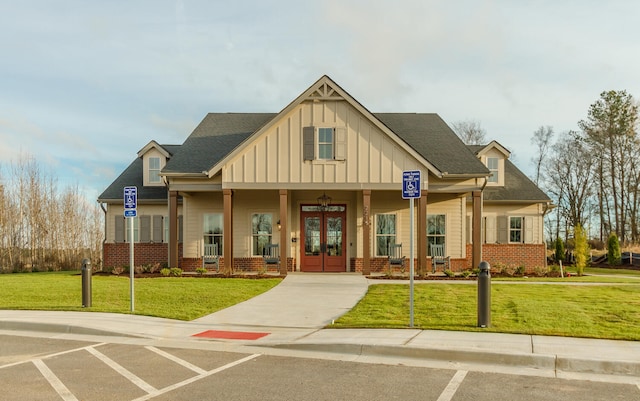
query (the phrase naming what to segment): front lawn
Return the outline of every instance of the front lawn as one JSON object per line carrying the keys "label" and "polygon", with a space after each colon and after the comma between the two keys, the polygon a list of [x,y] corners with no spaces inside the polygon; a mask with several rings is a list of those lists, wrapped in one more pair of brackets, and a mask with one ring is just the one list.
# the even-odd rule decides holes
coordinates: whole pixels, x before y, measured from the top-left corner
{"label": "front lawn", "polygon": [[[472,284],[421,284],[414,286],[414,328],[462,331],[485,331],[511,333],[634,340],[640,340],[640,285],[591,285],[587,286],[536,284],[532,285],[500,283],[491,285],[491,327],[486,329],[477,328],[477,286]],[[336,321],[331,327],[352,328],[406,328],[409,324],[409,284],[380,284],[370,286],[367,295],[348,313]]]}
{"label": "front lawn", "polygon": [[[247,300],[269,290],[281,282],[280,278],[266,279],[236,279],[184,277],[163,277],[134,279],[135,303],[134,314],[146,315],[183,320],[192,320]],[[31,310],[52,310],[130,313],[130,281],[128,276],[105,276],[93,275],[92,280],[92,308],[82,308],[82,284],[81,275],[77,272],[0,274],[0,286],[2,293],[0,300],[0,309]]]}

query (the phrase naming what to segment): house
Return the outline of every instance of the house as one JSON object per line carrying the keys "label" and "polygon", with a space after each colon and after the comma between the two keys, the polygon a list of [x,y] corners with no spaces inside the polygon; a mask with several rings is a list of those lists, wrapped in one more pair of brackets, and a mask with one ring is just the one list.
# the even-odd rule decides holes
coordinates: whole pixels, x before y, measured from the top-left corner
{"label": "house", "polygon": [[[222,272],[263,270],[263,253],[273,243],[281,272],[380,272],[388,268],[390,244],[402,244],[404,257],[409,255],[410,227],[409,201],[402,198],[403,170],[421,170],[421,197],[415,201],[415,266],[419,275],[431,270],[430,244],[440,244],[451,263],[447,268],[457,271],[477,266],[481,260],[533,268],[545,265],[545,246],[543,238],[543,216],[552,201],[509,161],[509,151],[495,141],[485,146],[466,146],[437,114],[409,113],[372,113],[329,77],[324,75],[278,113],[208,113],[182,145],[162,145],[152,141],[139,151],[136,158],[97,199],[106,207],[104,268],[129,264],[129,242],[133,236],[136,265],[160,263],[190,271],[202,266],[206,249],[214,249]],[[138,187],[138,206],[132,234],[123,216],[123,187]]]}

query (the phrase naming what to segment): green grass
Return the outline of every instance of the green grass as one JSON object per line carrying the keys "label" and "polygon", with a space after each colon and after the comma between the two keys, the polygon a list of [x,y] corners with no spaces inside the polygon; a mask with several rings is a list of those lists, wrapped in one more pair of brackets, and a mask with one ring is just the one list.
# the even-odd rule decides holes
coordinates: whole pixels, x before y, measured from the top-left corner
{"label": "green grass", "polygon": [[[184,320],[192,320],[236,304],[265,292],[281,282],[280,278],[255,280],[247,279],[169,277],[165,278],[142,278],[134,280],[135,303],[134,314]],[[128,276],[92,276],[92,308],[82,308],[82,280],[78,272],[57,272],[55,273],[40,273],[6,274],[0,275],[0,286],[2,293],[0,300],[0,309],[33,310],[52,310],[130,313],[130,281]]]}
{"label": "green grass", "polygon": [[[424,329],[467,331],[483,331],[526,334],[636,340],[640,340],[640,285],[603,285],[599,286],[492,284],[491,295],[491,327],[484,329],[477,328],[477,287],[473,285],[449,284],[421,284],[414,287],[414,327]],[[336,321],[332,327],[351,328],[406,328],[409,324],[409,285],[381,284],[370,286],[367,294],[354,309]]]}

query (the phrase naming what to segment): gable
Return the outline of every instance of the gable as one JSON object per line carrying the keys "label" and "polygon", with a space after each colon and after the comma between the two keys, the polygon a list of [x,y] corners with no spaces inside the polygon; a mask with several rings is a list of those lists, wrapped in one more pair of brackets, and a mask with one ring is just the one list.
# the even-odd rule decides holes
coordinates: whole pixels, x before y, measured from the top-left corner
{"label": "gable", "polygon": [[[237,188],[243,185],[276,184],[280,187],[287,184],[302,184],[322,186],[328,184],[340,184],[347,188],[359,188],[359,184],[365,184],[396,189],[402,181],[402,170],[418,169],[426,170],[424,163],[411,153],[412,149],[403,146],[384,132],[348,102],[334,96],[332,99],[320,101],[304,101],[284,116],[270,123],[270,127],[258,136],[246,143],[240,151],[225,163],[222,169],[223,183]],[[318,134],[320,129],[332,129],[335,136],[334,154],[330,160],[318,157],[320,147]]]}

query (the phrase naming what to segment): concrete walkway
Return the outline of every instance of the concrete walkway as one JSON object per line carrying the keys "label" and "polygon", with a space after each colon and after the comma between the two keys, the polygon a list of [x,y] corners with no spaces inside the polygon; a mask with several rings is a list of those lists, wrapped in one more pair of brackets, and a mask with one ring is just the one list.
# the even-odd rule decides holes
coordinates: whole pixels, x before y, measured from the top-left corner
{"label": "concrete walkway", "polygon": [[269,291],[249,300],[210,315],[194,320],[194,322],[204,324],[238,326],[252,326],[298,328],[321,328],[331,323],[335,319],[347,312],[366,294],[368,286],[367,279],[360,274],[289,273],[281,284]]}
{"label": "concrete walkway", "polygon": [[[0,310],[0,334],[37,332],[39,336],[80,339],[92,341],[115,341],[201,348],[217,347],[224,350],[239,350],[243,347],[262,348],[264,353],[302,353],[306,356],[334,358],[366,362],[386,363],[526,374],[542,376],[625,382],[640,385],[640,342],[569,338],[477,332],[460,332],[408,329],[325,329],[332,321],[352,308],[365,294],[369,284],[392,283],[392,280],[368,280],[360,274],[290,274],[275,288],[255,298],[213,314],[189,322],[135,315],[89,312],[33,311]],[[225,339],[221,337],[197,337],[202,333],[223,331],[227,333],[260,333],[257,339]]]}

